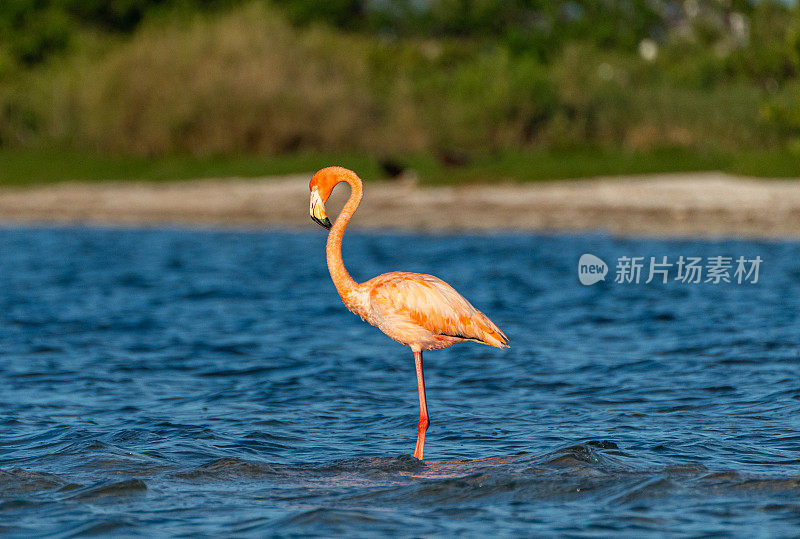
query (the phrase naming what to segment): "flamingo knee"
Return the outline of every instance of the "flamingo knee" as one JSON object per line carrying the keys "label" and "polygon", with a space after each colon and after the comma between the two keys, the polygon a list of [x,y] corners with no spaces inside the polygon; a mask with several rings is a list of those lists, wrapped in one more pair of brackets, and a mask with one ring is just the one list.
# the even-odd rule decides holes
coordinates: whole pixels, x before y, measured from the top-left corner
{"label": "flamingo knee", "polygon": [[430,424],[429,418],[426,416],[419,418],[418,426],[418,430],[421,432],[426,432]]}

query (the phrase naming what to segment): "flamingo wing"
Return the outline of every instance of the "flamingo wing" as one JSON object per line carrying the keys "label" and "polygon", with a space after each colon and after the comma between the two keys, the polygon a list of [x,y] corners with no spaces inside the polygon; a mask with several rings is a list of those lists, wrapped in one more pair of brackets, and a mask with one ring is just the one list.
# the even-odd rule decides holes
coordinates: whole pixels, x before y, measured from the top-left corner
{"label": "flamingo wing", "polygon": [[508,347],[506,336],[486,315],[474,307],[449,284],[432,275],[402,272],[392,272],[377,277],[367,283],[370,287],[370,305],[379,322],[388,320],[396,325],[415,326],[426,330],[435,336],[446,336],[458,339],[474,341],[500,348]]}

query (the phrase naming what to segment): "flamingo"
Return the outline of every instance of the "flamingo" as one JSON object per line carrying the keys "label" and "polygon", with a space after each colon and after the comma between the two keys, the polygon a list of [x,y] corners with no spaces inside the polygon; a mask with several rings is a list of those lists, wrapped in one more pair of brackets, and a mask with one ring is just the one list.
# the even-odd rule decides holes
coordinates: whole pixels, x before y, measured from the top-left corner
{"label": "flamingo", "polygon": [[[422,357],[422,351],[442,349],[461,342],[475,342],[499,348],[509,348],[505,334],[483,313],[475,308],[449,284],[432,275],[398,271],[386,273],[359,284],[350,276],[343,262],[341,250],[343,233],[362,200],[363,186],[359,177],[351,170],[336,166],[325,168],[314,174],[310,182],[310,215],[313,220],[329,231],[326,247],[327,263],[332,280],[344,304],[349,310],[380,330],[390,338],[410,348],[414,353],[420,410],[417,438],[413,456],[419,460],[423,459],[426,432],[430,424],[427,410]],[[347,202],[333,224],[327,216],[324,205],[336,185],[342,182],[348,183],[351,191]]]}

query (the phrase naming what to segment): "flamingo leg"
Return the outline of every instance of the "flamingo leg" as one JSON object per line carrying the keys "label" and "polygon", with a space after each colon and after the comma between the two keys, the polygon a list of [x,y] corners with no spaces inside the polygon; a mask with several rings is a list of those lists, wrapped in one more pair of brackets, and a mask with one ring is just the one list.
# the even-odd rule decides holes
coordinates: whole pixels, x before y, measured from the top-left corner
{"label": "flamingo leg", "polygon": [[427,411],[422,355],[421,351],[414,352],[420,407],[420,417],[418,425],[418,434],[415,448],[413,456],[419,460],[423,460],[424,447],[426,430],[430,424]]}

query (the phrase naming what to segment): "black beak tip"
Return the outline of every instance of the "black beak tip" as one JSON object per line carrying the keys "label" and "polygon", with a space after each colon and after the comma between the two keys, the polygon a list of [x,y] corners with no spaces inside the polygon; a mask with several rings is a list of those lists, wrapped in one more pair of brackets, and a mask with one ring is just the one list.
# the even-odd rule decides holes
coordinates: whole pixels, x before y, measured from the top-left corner
{"label": "black beak tip", "polygon": [[332,224],[329,218],[325,216],[324,220],[321,220],[317,218],[312,216],[312,220],[324,228],[328,230],[330,230],[332,226]]}

